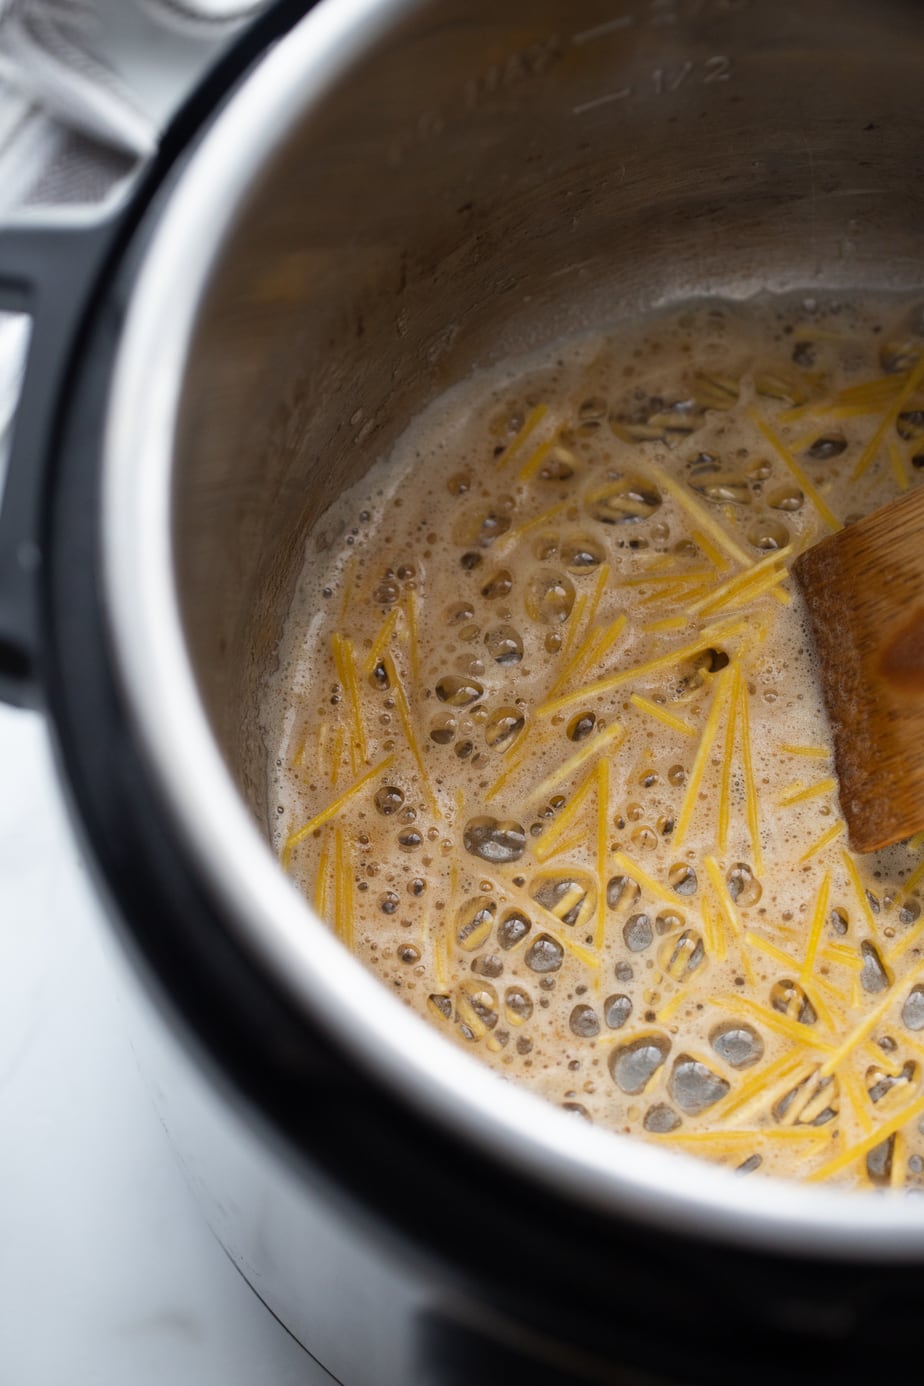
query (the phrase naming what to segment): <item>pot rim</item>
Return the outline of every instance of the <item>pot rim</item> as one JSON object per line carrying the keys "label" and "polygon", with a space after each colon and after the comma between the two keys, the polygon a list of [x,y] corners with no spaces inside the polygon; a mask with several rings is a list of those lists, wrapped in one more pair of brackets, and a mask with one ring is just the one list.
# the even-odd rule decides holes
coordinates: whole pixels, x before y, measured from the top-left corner
{"label": "pot rim", "polygon": [[102,502],[102,595],[117,673],[146,765],[194,860],[222,907],[230,930],[299,1005],[320,1017],[328,1032],[382,1084],[467,1143],[604,1214],[747,1247],[842,1258],[914,1259],[924,1253],[924,1201],[801,1185],[771,1178],[743,1181],[721,1167],[589,1126],[500,1077],[452,1044],[401,1003],[340,944],[282,872],[238,794],[212,735],[185,647],[174,575],[170,525],[173,433],[198,308],[224,244],[260,170],[297,119],[304,119],[394,21],[414,13],[425,0],[323,0],[256,65],[213,123],[173,187],[140,265],[117,353],[103,439]]}

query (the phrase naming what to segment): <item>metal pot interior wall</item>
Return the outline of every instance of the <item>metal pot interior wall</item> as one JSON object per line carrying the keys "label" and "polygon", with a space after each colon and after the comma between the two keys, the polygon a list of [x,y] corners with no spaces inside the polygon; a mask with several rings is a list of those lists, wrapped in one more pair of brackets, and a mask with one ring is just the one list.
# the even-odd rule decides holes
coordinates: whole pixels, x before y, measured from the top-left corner
{"label": "metal pot interior wall", "polygon": [[635,0],[619,8],[592,0],[435,0],[382,7],[395,21],[320,101],[297,113],[221,250],[192,344],[176,438],[173,517],[177,578],[192,662],[215,733],[240,788],[261,826],[267,824],[265,746],[260,730],[260,687],[273,662],[306,541],[319,547],[334,542],[322,519],[333,497],[385,453],[426,402],[472,370],[566,334],[611,325],[647,306],[711,292],[743,297],[765,288],[900,287],[919,282],[924,234],[924,181],[917,177],[924,120],[918,95],[924,34],[913,0]]}

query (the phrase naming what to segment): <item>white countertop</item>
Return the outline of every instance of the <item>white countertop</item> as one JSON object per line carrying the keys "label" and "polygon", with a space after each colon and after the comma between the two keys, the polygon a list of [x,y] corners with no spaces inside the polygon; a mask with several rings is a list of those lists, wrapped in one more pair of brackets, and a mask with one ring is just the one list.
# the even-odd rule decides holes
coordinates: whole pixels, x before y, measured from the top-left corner
{"label": "white countertop", "polygon": [[300,1348],[253,1294],[212,1237],[186,1187],[135,1062],[124,1012],[132,997],[64,813],[41,717],[0,708],[0,1190],[0,1380],[7,1386],[320,1386],[332,1379]]}

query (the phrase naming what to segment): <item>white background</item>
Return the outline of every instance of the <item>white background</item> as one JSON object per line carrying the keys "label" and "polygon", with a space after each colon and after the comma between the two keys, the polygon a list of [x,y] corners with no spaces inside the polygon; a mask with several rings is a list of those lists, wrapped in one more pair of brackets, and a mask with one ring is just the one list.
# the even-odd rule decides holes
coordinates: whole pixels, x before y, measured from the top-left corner
{"label": "white background", "polygon": [[52,771],[45,729],[39,716],[0,709],[0,1383],[10,1386],[308,1386],[331,1380],[276,1322],[240,1277],[206,1227],[187,1189],[147,1095],[130,1043],[131,990],[70,832]]}

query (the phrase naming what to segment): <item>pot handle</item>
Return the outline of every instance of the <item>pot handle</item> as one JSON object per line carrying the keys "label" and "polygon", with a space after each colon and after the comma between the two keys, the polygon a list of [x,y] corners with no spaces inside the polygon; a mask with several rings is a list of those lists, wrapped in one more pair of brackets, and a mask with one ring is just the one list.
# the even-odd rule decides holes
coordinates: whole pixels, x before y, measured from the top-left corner
{"label": "pot handle", "polygon": [[43,223],[28,219],[0,228],[0,310],[26,314],[32,319],[24,374],[11,426],[5,480],[0,488],[0,699],[20,708],[40,706],[41,600],[44,535],[43,499],[53,471],[56,437],[64,401],[73,372],[80,324],[113,237],[117,216],[93,221],[65,219]]}
{"label": "pot handle", "polygon": [[255,59],[311,9],[317,0],[275,0],[227,47],[171,119],[152,158],[122,208],[95,220],[20,221],[0,229],[0,311],[24,312],[33,318],[26,368],[13,423],[5,487],[0,473],[0,699],[16,707],[42,706],[41,667],[41,570],[43,558],[43,497],[51,480],[58,431],[79,345],[79,329],[109,259],[137,225],[169,169],[177,162]]}

